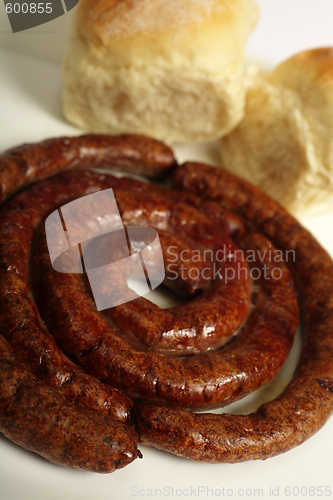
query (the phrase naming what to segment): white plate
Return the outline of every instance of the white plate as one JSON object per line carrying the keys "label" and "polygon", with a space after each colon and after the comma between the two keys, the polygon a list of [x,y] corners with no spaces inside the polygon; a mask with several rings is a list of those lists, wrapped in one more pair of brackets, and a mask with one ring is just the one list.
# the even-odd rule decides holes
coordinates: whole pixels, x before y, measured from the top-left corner
{"label": "white plate", "polygon": [[[267,498],[277,496],[281,498],[297,497],[302,498],[319,497],[321,486],[324,496],[333,496],[332,464],[333,460],[333,418],[313,437],[301,446],[285,454],[263,462],[259,461],[230,465],[226,464],[216,465],[190,462],[153,449],[142,447],[144,458],[113,474],[104,476],[91,473],[68,470],[51,464],[34,454],[27,452],[0,436],[0,500],[116,500],[136,498],[209,498],[234,497]],[[47,137],[78,134],[77,130],[66,123],[61,115],[60,94],[61,89],[60,62],[66,40],[69,23],[69,14],[38,29],[12,35],[2,1],[0,7],[0,42],[1,46],[0,101],[1,130],[0,139],[0,150],[25,142],[39,141]],[[317,46],[333,45],[333,4],[331,0],[260,0],[261,19],[248,44],[248,52],[251,58],[272,65],[300,50]],[[333,222],[333,213],[302,220],[329,252],[333,255],[333,232],[329,230]],[[215,144],[209,145],[182,145],[175,148],[179,160],[194,159],[218,163]],[[279,383],[273,384],[273,391],[280,389],[287,379],[288,373],[282,372]],[[260,400],[272,395],[271,390],[263,389],[256,397]],[[237,407],[249,408],[253,403],[253,398],[239,403]]]}

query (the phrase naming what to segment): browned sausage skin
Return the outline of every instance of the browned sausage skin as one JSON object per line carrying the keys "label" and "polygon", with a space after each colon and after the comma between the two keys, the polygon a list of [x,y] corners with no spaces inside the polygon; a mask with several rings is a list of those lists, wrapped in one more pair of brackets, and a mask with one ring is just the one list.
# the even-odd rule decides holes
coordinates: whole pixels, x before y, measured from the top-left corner
{"label": "browned sausage skin", "polygon": [[[130,426],[116,421],[128,422],[131,401],[115,389],[101,383],[88,375],[68,360],[57,347],[53,339],[46,331],[40,319],[29,289],[29,272],[28,267],[30,244],[34,227],[39,223],[41,215],[46,215],[52,207],[52,202],[58,204],[70,196],[83,194],[76,191],[72,183],[72,192],[58,194],[55,186],[40,192],[40,199],[34,199],[29,211],[25,211],[22,205],[14,200],[2,213],[1,256],[1,318],[2,330],[30,369],[65,396],[70,401],[88,411],[93,410],[102,414],[93,413],[93,418],[86,416],[36,379],[28,376],[21,365],[17,365],[12,352],[3,339],[1,344],[5,370],[1,371],[1,431],[11,439],[53,461],[71,467],[103,472],[110,472],[131,462],[139,453],[136,449],[137,435]],[[121,168],[154,177],[161,177],[175,165],[175,160],[170,149],[157,141],[142,136],[124,136],[114,137],[89,135],[85,137],[52,139],[36,144],[24,145],[6,152],[0,158],[1,201],[5,201],[13,193],[25,185],[63,170],[93,167]],[[25,411],[30,396],[32,406],[46,400],[27,417]],[[54,418],[61,423],[54,430],[44,423]],[[89,191],[92,187],[89,181],[85,188]],[[58,415],[64,410],[64,420]],[[102,419],[103,414],[109,417]],[[8,316],[7,309],[12,312]],[[99,458],[98,447],[101,453]]]}
{"label": "browned sausage skin", "polygon": [[[36,285],[35,292],[39,307],[45,322],[67,355],[95,377],[116,387],[132,398],[189,408],[206,408],[220,406],[240,397],[269,381],[281,367],[290,349],[298,319],[297,301],[288,270],[284,266],[282,279],[271,283],[276,292],[274,297],[267,280],[262,282],[263,293],[251,316],[249,325],[242,330],[243,343],[235,340],[224,349],[188,357],[173,357],[137,348],[129,343],[94,310],[89,299],[83,292],[79,275],[56,273],[51,267],[46,242],[41,238],[38,244],[39,250],[35,253],[34,276]],[[128,307],[132,314],[137,306],[148,320],[156,321],[154,310],[145,299],[140,298]],[[215,315],[220,314],[219,321],[223,322],[224,318],[219,308],[212,303],[211,308]],[[237,290],[230,285],[230,300],[237,298]],[[124,221],[136,221],[126,216],[125,209],[121,210]],[[148,216],[143,222],[153,223]],[[74,179],[75,173],[65,176]],[[118,207],[122,207],[121,197]],[[164,318],[161,310],[159,317]],[[279,304],[275,299],[278,294]],[[281,317],[276,314],[277,309]]]}
{"label": "browned sausage skin", "polygon": [[[262,193],[231,175],[203,165],[189,164],[176,168],[176,183],[183,191],[164,191],[133,180],[119,179],[94,173],[64,173],[15,197],[0,215],[2,264],[0,291],[0,315],[3,331],[21,357],[27,352],[26,364],[54,387],[65,371],[74,369],[75,377],[56,388],[73,385],[75,395],[69,390],[68,398],[79,405],[85,394],[74,379],[81,376],[82,383],[88,382],[90,377],[64,357],[42,325],[29,288],[29,252],[34,229],[44,214],[74,197],[110,187],[123,192],[124,202],[123,216],[125,224],[133,223],[132,213],[142,196],[152,208],[160,206],[163,219],[177,231],[186,218],[185,239],[198,234],[218,246],[219,240],[209,228],[214,223],[224,225],[227,234],[234,235],[242,248],[267,248],[268,240],[255,233],[244,235],[244,228],[266,234],[282,250],[295,249],[296,261],[293,268],[301,296],[308,309],[304,315],[308,336],[308,342],[295,380],[283,395],[260,408],[256,414],[247,416],[196,415],[179,409],[137,404],[132,415],[142,441],[180,455],[198,460],[230,462],[272,456],[300,443],[324,423],[332,409],[332,342],[330,330],[332,303],[329,292],[333,284],[331,260],[320,247],[293,219]],[[64,280],[58,291],[59,315],[51,312],[49,319],[55,335],[64,346],[67,336],[66,352],[98,379],[119,388],[132,398],[189,408],[222,406],[243,396],[271,379],[281,367],[291,345],[297,322],[297,302],[289,270],[281,263],[281,280],[263,280],[248,322],[237,337],[223,349],[194,356],[176,358],[138,349],[123,338],[93,309],[89,298],[84,296],[80,279],[75,275],[64,275],[47,270],[48,280]],[[41,454],[52,461],[71,467],[106,472],[125,465],[137,457],[135,432],[128,424],[98,415],[99,409],[94,403],[106,386],[99,382],[84,405],[85,412],[75,409],[57,393],[32,376],[28,382],[26,369],[16,359],[6,341],[1,340],[2,357],[1,408],[0,415],[1,429],[10,439]],[[138,136],[90,136],[63,138],[14,149],[2,155],[0,173],[3,200],[22,186],[64,170],[94,167],[122,167],[129,171],[157,178],[176,166],[171,150],[156,141]],[[120,409],[116,418],[127,422],[131,403],[116,391],[111,394]],[[55,415],[63,406],[68,417],[53,429],[44,422],[50,420],[46,402],[51,402]],[[30,396],[42,410],[30,413],[26,435],[19,420]],[[59,326],[65,320],[74,327],[66,336]],[[143,223],[158,227],[150,217],[148,208]],[[322,286],[316,285],[312,270],[323,277]],[[211,199],[202,200],[188,189],[200,195],[207,189]],[[104,454],[101,461],[96,454],[95,439]],[[82,425],[88,432],[82,440],[73,437],[82,433]],[[177,201],[179,210],[172,213],[169,206]],[[71,452],[62,439],[64,434],[72,445]],[[105,427],[106,418],[110,422],[113,438]],[[32,429],[39,428],[42,432],[34,439]],[[318,306],[319,295],[328,311]],[[309,264],[308,252],[315,255]],[[57,302],[51,295],[48,304]],[[37,269],[43,261],[37,257]],[[297,415],[288,414],[295,407]],[[72,424],[66,435],[69,420]],[[125,197],[129,189],[133,195]]]}
{"label": "browned sausage skin", "polygon": [[218,201],[245,219],[248,225],[268,235],[280,249],[295,251],[295,259],[291,266],[295,277],[299,293],[303,326],[306,338],[302,355],[293,380],[279,397],[259,407],[257,411],[249,415],[196,415],[180,410],[143,405],[136,408],[137,428],[142,441],[183,457],[211,462],[238,462],[253,459],[264,459],[284,452],[300,444],[316,432],[326,421],[333,412],[333,303],[332,295],[333,283],[333,263],[329,256],[306,230],[281,207],[258,189],[230,174],[201,164],[187,163],[177,170],[175,180],[176,186]]}
{"label": "browned sausage skin", "polygon": [[0,431],[11,440],[26,449],[37,453],[52,462],[67,467],[102,473],[108,473],[125,466],[134,460],[139,455],[136,446],[136,434],[131,428],[118,421],[103,417],[94,412],[88,413],[80,411],[77,407],[71,404],[54,390],[47,386],[31,373],[16,357],[12,349],[6,340],[0,335]]}
{"label": "browned sausage skin", "polygon": [[[189,239],[175,239],[176,234],[188,236],[195,230],[197,237],[196,242],[192,240],[192,249],[196,246],[213,250],[211,254],[216,254],[216,250],[227,248],[230,255],[236,256],[233,260],[224,259],[219,265],[219,272],[233,271],[235,276],[216,278],[214,284],[205,289],[201,296],[184,305],[165,311],[144,299],[140,299],[112,308],[105,313],[123,333],[137,339],[139,345],[147,349],[166,354],[186,355],[219,348],[232,338],[243,324],[249,313],[251,294],[251,286],[247,264],[242,257],[237,255],[237,245],[215,224],[208,225],[201,213],[194,208],[182,206],[180,212],[177,204],[159,203],[160,196],[153,196],[149,193],[139,197],[132,193],[117,189],[117,179],[114,183],[117,202],[124,223],[149,225],[159,230],[160,224],[164,229],[160,234],[162,247],[166,249],[166,254],[170,243],[176,243],[179,250],[184,251],[184,245]],[[54,304],[51,293],[59,297],[58,290],[64,287],[67,278],[52,270],[45,239],[39,242],[38,249],[35,253],[33,277],[36,277],[36,296],[46,321],[50,310],[54,310],[59,317],[66,314],[67,308],[58,303],[56,308],[47,303],[49,299]],[[212,282],[212,269],[203,260],[201,268],[197,265],[191,269],[197,271],[198,278],[189,281],[186,276],[180,281],[185,283],[192,293]],[[119,260],[111,257],[118,248],[111,249],[107,239],[105,247],[100,251],[106,253],[109,262]],[[201,217],[202,236],[197,228],[192,226],[191,221],[195,220],[197,224]],[[209,271],[207,280],[201,279],[201,269]],[[110,277],[110,284],[113,288],[110,292],[115,293],[114,281]],[[49,322],[51,331],[56,320],[54,318]],[[159,221],[154,220],[153,215],[156,211],[159,215]],[[43,253],[42,268],[40,263],[39,253]],[[78,348],[73,348],[73,352],[80,352]],[[68,298],[73,301],[72,292]],[[91,323],[93,319],[81,323]],[[29,210],[27,200],[25,207]],[[51,278],[52,286],[48,286]],[[132,215],[139,213],[140,217]],[[185,251],[190,252],[185,245]],[[181,220],[178,212],[182,213]]]}
{"label": "browned sausage skin", "polygon": [[[90,376],[67,359],[57,346],[53,338],[46,330],[33,299],[29,285],[29,271],[30,249],[34,227],[56,206],[67,198],[93,190],[92,179],[88,178],[84,183],[84,175],[82,179],[78,178],[76,183],[69,183],[65,186],[56,180],[50,185],[37,185],[19,194],[9,202],[0,214],[0,243],[2,270],[0,274],[0,329],[10,342],[16,353],[36,375],[61,393],[71,402],[90,410],[96,410],[124,421],[128,420],[131,401],[114,388],[107,386]],[[95,189],[99,189],[106,176],[96,175]]]}
{"label": "browned sausage skin", "polygon": [[7,150],[0,157],[0,201],[4,201],[21,187],[59,172],[74,169],[101,168],[116,169],[150,178],[157,179],[163,177],[176,166],[176,161],[170,148],[158,141],[144,136],[136,135],[126,135],[114,136],[99,134],[88,134],[78,137],[65,137],[47,140],[34,144],[27,144]]}

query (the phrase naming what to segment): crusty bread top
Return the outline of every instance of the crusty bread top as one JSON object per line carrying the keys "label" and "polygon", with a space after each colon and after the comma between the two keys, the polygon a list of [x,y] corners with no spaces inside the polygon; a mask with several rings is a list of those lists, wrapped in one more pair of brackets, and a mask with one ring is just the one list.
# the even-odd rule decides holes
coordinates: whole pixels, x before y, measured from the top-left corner
{"label": "crusty bread top", "polygon": [[333,47],[308,50],[295,55],[282,63],[270,73],[259,75],[247,95],[245,118],[237,128],[221,140],[221,153],[222,165],[260,187],[297,216],[316,213],[332,209],[333,200]]}
{"label": "crusty bread top", "polygon": [[[321,48],[304,51],[290,58],[278,66],[271,74],[267,76],[267,81],[283,92],[291,92],[299,102],[294,105],[299,107],[301,113],[308,124],[308,129],[316,139],[317,146],[316,148],[317,154],[321,149],[323,155],[321,161],[325,164],[329,173],[330,181],[333,185],[332,176],[333,165],[331,136],[333,129],[333,47]],[[324,155],[323,150],[327,150]]]}
{"label": "crusty bread top", "polygon": [[96,31],[104,38],[121,36],[126,37],[136,36],[140,34],[149,36],[153,34],[174,33],[179,34],[179,28],[198,27],[206,22],[216,22],[222,27],[233,24],[240,13],[236,13],[244,2],[239,0],[113,0],[81,0],[80,8],[84,29],[92,32]]}
{"label": "crusty bread top", "polygon": [[295,83],[299,88],[300,81],[296,81],[293,77],[300,73],[298,72],[307,73],[307,78],[304,82],[304,84],[309,84],[309,80],[315,79],[323,83],[328,80],[333,80],[333,47],[326,47],[303,51],[289,58],[278,66],[276,68],[270,75],[270,79],[276,84],[283,86],[294,86]]}
{"label": "crusty bread top", "polygon": [[81,0],[77,8],[76,25],[76,33],[95,49],[103,51],[103,47],[111,50],[115,57],[120,54],[124,65],[124,53],[132,62],[135,57],[143,60],[161,57],[168,59],[181,66],[184,61],[177,61],[175,54],[181,52],[190,60],[198,61],[219,73],[220,69],[215,62],[221,60],[221,50],[226,64],[243,54],[245,40],[253,27],[258,15],[258,8],[252,0]]}

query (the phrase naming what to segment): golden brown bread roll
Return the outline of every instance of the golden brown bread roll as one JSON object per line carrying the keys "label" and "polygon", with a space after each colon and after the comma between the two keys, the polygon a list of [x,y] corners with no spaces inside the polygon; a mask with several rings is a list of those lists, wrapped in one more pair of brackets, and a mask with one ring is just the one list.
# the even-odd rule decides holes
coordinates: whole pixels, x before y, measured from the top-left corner
{"label": "golden brown bread roll", "polygon": [[81,128],[99,132],[118,133],[127,132],[145,134],[167,141],[206,141],[215,139],[233,129],[243,117],[246,85],[246,67],[244,55],[245,41],[257,18],[257,8],[252,0],[113,0],[81,0],[78,5],[64,64],[63,72],[65,84],[63,96],[64,114],[70,122]]}
{"label": "golden brown bread roll", "polygon": [[286,207],[289,211],[299,216],[312,214],[333,208],[333,48],[323,48],[302,52],[285,61],[269,74],[258,76],[247,97],[245,118],[233,132],[221,140],[221,155],[223,167],[247,179],[260,187]]}

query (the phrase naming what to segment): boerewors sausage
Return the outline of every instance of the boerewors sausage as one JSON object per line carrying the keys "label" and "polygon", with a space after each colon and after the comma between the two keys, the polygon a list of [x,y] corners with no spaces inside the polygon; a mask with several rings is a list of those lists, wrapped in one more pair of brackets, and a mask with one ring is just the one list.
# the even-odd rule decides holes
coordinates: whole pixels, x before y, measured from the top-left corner
{"label": "boerewors sausage", "polygon": [[[254,417],[197,415],[181,409],[207,408],[223,406],[244,396],[272,379],[280,369],[291,347],[298,320],[298,305],[291,273],[283,261],[271,263],[270,252],[277,247],[285,252],[294,248],[302,266],[296,261],[292,267],[303,301],[303,264],[308,267],[308,275],[317,262],[315,257],[307,265],[305,251],[319,256],[321,274],[324,266],[328,281],[333,279],[330,259],[302,228],[271,200],[234,177],[222,178],[224,174],[208,166],[188,165],[177,167],[171,150],[156,141],[137,136],[106,137],[89,135],[78,138],[62,138],[11,150],[1,156],[0,174],[3,201],[16,190],[39,179],[44,179],[11,199],[0,212],[0,326],[20,360],[18,361],[4,340],[4,353],[13,361],[2,370],[3,407],[0,411],[1,431],[16,442],[66,466],[103,472],[121,467],[136,457],[136,430],[141,441],[189,458],[212,461],[234,461],[265,457],[282,451],[302,441],[322,424],[331,412],[331,376],[321,361],[316,372],[319,389],[314,391],[297,425],[287,412],[296,397],[290,387],[285,409],[278,405],[281,398],[260,408]],[[173,280],[171,269],[167,269],[165,284],[189,297],[190,302],[164,312],[142,297],[100,313],[96,311],[86,280],[76,273],[60,273],[52,268],[41,221],[51,212],[77,198],[111,188],[114,193],[124,227],[149,226],[158,230],[166,265],[171,264],[169,248],[175,246],[177,280]],[[174,169],[177,189],[169,190],[134,180],[81,170],[91,167],[123,167],[129,171],[156,178]],[[89,420],[89,436],[75,445],[72,452],[59,453],[61,429],[70,425],[69,443],[73,443],[81,424]],[[86,460],[88,448],[94,449],[94,426],[104,437],[106,421],[115,437],[113,445],[110,433],[106,436],[105,461],[100,463],[92,451],[90,463]],[[188,269],[179,277],[184,249],[189,254],[195,250],[202,256],[208,248],[213,256],[204,266],[191,257],[189,261],[198,276],[192,276]],[[62,405],[85,416],[80,425],[78,417],[72,417],[53,429],[54,416]],[[18,423],[29,397],[35,398],[37,411],[32,412],[26,433]],[[116,259],[118,250],[101,241],[100,256]],[[219,273],[213,273],[217,253],[224,245],[228,248]],[[105,275],[105,292],[121,296],[122,290]],[[307,303],[313,317],[317,317],[318,288]],[[321,357],[321,335],[311,341]],[[249,250],[258,257],[248,263],[244,256]],[[280,234],[281,220],[285,221],[288,236]],[[84,220],[89,214],[81,213],[80,232],[84,231]],[[31,387],[27,385],[26,370],[32,371]],[[119,265],[119,276],[126,279],[126,268]],[[302,365],[298,375],[306,378],[307,368]],[[280,412],[278,423],[272,431],[275,412]],[[312,370],[318,359],[311,359],[309,350],[309,362]],[[42,399],[55,402],[51,406],[40,404]],[[312,379],[304,384],[305,391],[314,384]],[[40,437],[33,440],[32,425]],[[22,385],[27,396],[14,388]],[[254,268],[260,273],[256,278],[251,272]],[[14,423],[12,435],[9,430],[11,419]],[[295,378],[296,394],[300,382]],[[225,431],[231,432],[229,442]],[[329,334],[325,340],[330,347]],[[231,269],[235,275],[229,279]]]}
{"label": "boerewors sausage", "polygon": [[[134,346],[106,322],[104,318],[93,309],[90,299],[83,292],[79,274],[56,273],[51,267],[45,237],[38,240],[33,273],[37,303],[45,322],[67,355],[97,378],[116,387],[132,398],[162,403],[187,408],[206,408],[220,406],[240,397],[269,381],[279,370],[289,351],[298,320],[297,302],[289,271],[282,265],[281,280],[262,280],[262,293],[250,316],[250,326],[245,325],[241,332],[244,342],[234,341],[224,349],[188,357],[171,357]],[[149,329],[159,331],[159,320],[164,326],[171,314],[167,311],[165,315],[160,310],[158,316],[146,299],[138,298],[134,302],[116,308],[114,314],[126,321],[128,311],[141,311],[141,319],[154,324]],[[210,328],[213,334],[215,325],[224,321],[223,310],[211,300],[209,309],[203,318],[204,325],[202,330]],[[229,300],[233,311],[237,300],[246,301],[247,283],[245,281],[245,294],[238,291],[235,283],[231,280]],[[77,187],[84,178],[71,173],[60,177],[64,185],[68,186],[73,182]],[[172,309],[174,318],[184,318],[183,308]],[[125,223],[128,219],[119,195],[119,208]],[[96,174],[86,173],[92,185],[96,180]],[[109,185],[116,187],[117,179],[108,178]],[[198,307],[201,301],[205,302],[205,294],[196,299]],[[30,197],[26,196],[24,207],[28,211]],[[33,194],[41,187],[35,186]],[[212,289],[220,284],[212,283]],[[115,285],[110,282],[111,292]],[[138,210],[142,217],[143,209]],[[240,348],[243,354],[237,354]],[[150,200],[147,194],[144,199]]]}
{"label": "boerewors sausage", "polygon": [[90,414],[81,411],[33,375],[25,367],[16,357],[12,349],[6,340],[0,335],[0,431],[11,440],[24,448],[37,453],[54,463],[64,466],[103,473],[109,473],[130,463],[137,457],[137,438],[135,432],[128,426],[118,421],[101,416],[94,412]]}
{"label": "boerewors sausage", "polygon": [[1,169],[0,174],[0,201],[4,201],[10,195],[21,187],[59,172],[74,169],[101,168],[120,169],[125,172],[133,173],[150,178],[160,178],[166,175],[177,164],[170,148],[158,141],[143,136],[133,135],[125,135],[115,136],[90,134],[79,137],[66,137],[46,140],[35,144],[27,144],[8,150],[0,156]]}
{"label": "boerewors sausage", "polygon": [[[29,287],[29,269],[30,245],[34,228],[52,207],[52,201],[59,204],[67,198],[84,194],[84,189],[92,190],[89,182],[79,193],[72,184],[65,194],[57,192],[50,185],[39,191],[39,198],[34,198],[29,211],[25,211],[19,200],[14,201],[2,211],[0,294],[1,309],[0,320],[3,334],[9,339],[18,355],[28,368],[68,400],[84,410],[92,413],[93,417],[84,414],[32,377],[31,383],[27,383],[28,375],[13,363],[9,363],[8,346],[3,344],[4,351],[3,358],[8,360],[4,366],[8,372],[2,379],[1,431],[14,441],[46,457],[50,460],[74,468],[80,468],[102,472],[110,472],[129,463],[141,453],[136,450],[137,435],[129,424],[129,410],[132,405],[131,401],[117,390],[98,381],[70,362],[62,353],[46,330],[40,318]],[[26,145],[9,150],[0,157],[1,200],[6,200],[12,193],[34,181],[67,169],[95,167],[121,167],[128,171],[133,169],[150,177],[161,177],[176,164],[170,149],[158,142],[144,137],[134,136],[111,137],[90,135],[83,138],[62,138],[31,145]],[[34,392],[35,401],[31,400],[31,419],[26,416],[27,402]],[[60,422],[59,431],[52,431],[54,418]],[[67,427],[71,428],[60,441],[59,432]],[[34,408],[45,398],[40,410]],[[65,419],[59,419],[63,406]],[[101,450],[99,459],[97,451],[100,444]],[[106,447],[100,442],[105,439]],[[84,436],[85,426],[88,432]],[[107,416],[103,422],[102,415]]]}
{"label": "boerewors sausage", "polygon": [[227,172],[196,163],[186,163],[177,170],[175,180],[177,187],[199,194],[206,198],[217,200],[225,207],[233,210],[244,219],[249,227],[255,228],[270,237],[279,248],[296,251],[292,267],[300,298],[302,324],[306,334],[304,349],[293,380],[279,397],[259,407],[257,411],[249,415],[196,415],[180,410],[142,405],[136,408],[137,428],[143,441],[180,456],[212,462],[236,462],[253,459],[264,459],[286,451],[300,444],[318,430],[332,413],[333,409],[333,261],[309,233],[281,207],[258,189]]}

